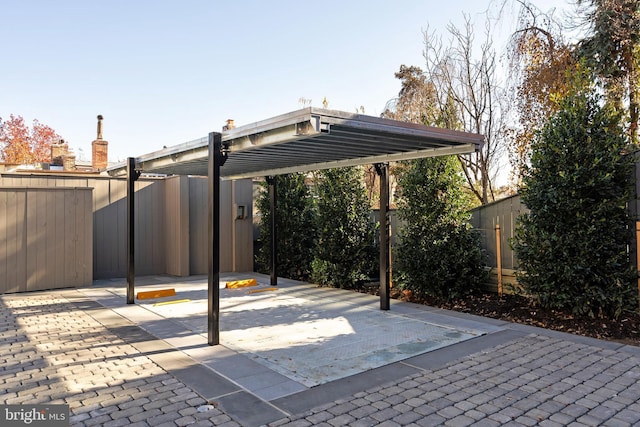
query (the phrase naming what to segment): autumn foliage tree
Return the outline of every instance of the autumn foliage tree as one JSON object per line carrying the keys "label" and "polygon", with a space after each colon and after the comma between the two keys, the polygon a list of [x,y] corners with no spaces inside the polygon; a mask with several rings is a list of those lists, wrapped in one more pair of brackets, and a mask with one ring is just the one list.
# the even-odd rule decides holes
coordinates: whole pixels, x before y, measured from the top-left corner
{"label": "autumn foliage tree", "polygon": [[563,39],[561,27],[552,14],[544,13],[529,3],[523,1],[518,19],[518,28],[512,36],[509,48],[510,57],[511,79],[516,94],[515,101],[518,114],[519,125],[508,145],[509,160],[512,166],[512,180],[517,184],[521,181],[523,168],[528,164],[531,144],[536,132],[543,128],[551,116],[559,110],[559,102],[570,90],[571,70],[577,67],[577,61],[573,52],[573,47]]}
{"label": "autumn foliage tree", "polygon": [[41,123],[37,120],[33,120],[33,124],[30,128],[21,116],[10,115],[9,119],[4,121],[0,117],[0,161],[5,163],[20,164],[29,164],[50,161],[51,145],[57,142],[62,138],[50,127]]}

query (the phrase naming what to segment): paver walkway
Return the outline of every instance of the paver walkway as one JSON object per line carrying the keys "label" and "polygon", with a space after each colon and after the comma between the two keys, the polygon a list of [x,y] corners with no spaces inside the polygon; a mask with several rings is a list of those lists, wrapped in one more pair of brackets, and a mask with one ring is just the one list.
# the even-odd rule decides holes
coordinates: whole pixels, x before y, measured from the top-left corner
{"label": "paver walkway", "polygon": [[[265,424],[272,426],[435,426],[440,425],[463,426],[534,426],[640,426],[640,348],[504,323],[503,330],[400,362],[364,375],[341,380],[268,402],[255,398],[255,407],[248,407],[239,390],[218,391],[221,398],[208,402],[192,380],[203,373],[200,365],[187,366],[175,364],[176,355],[164,347],[154,351],[141,351],[151,337],[136,325],[109,322],[110,311],[87,299],[74,289],[0,296],[0,404],[64,403],[70,405],[72,426],[182,426],[186,425],[247,426]],[[273,414],[283,414],[274,420]]]}

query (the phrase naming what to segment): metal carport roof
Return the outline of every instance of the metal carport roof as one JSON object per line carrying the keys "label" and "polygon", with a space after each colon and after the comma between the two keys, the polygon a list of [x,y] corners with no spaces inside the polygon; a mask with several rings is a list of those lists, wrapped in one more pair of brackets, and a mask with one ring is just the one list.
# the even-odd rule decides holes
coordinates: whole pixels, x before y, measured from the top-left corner
{"label": "metal carport roof", "polygon": [[[464,154],[479,150],[484,140],[482,135],[461,132],[346,112],[310,107],[222,132],[222,143],[228,153],[228,158],[220,170],[221,179],[248,178],[363,164],[370,164],[452,154]],[[136,169],[148,173],[187,175],[208,175],[208,136],[195,140],[136,157]],[[126,169],[126,162],[108,168],[108,172],[113,175],[124,173]]]}
{"label": "metal carport roof", "polygon": [[[271,210],[276,210],[276,176],[281,174],[373,163],[380,178],[380,293],[381,309],[389,310],[389,271],[388,162],[445,155],[471,153],[480,149],[484,139],[481,135],[454,131],[356,114],[310,107],[262,121],[232,129],[223,134],[212,132],[204,138],[167,148],[135,158],[128,158],[127,162],[107,168],[111,175],[127,174],[127,303],[134,304],[135,252],[134,236],[135,198],[134,182],[142,172],[164,174],[189,175],[209,175],[209,290],[208,315],[209,345],[219,344],[219,278],[220,274],[219,251],[220,180],[268,176]],[[272,239],[272,284],[276,284],[275,270],[277,249]],[[271,215],[271,235],[275,236],[275,215]]]}

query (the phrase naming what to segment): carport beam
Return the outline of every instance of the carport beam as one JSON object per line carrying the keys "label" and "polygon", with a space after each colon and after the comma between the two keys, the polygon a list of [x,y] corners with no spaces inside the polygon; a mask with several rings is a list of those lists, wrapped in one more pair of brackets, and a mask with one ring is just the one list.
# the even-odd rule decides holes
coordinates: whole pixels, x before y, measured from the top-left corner
{"label": "carport beam", "polygon": [[209,211],[208,240],[209,244],[208,258],[208,345],[218,345],[220,332],[219,325],[219,312],[220,292],[219,288],[220,274],[220,168],[224,163],[226,159],[226,154],[223,150],[221,137],[221,133],[211,132],[208,137],[209,145],[208,172],[208,189],[209,195],[208,199]]}
{"label": "carport beam", "polygon": [[389,255],[390,251],[389,244],[389,195],[388,172],[388,163],[378,163],[374,165],[377,173],[380,178],[380,207],[379,211],[380,221],[380,255],[379,264],[380,286],[379,290],[380,298],[380,310],[390,310],[390,270]]}

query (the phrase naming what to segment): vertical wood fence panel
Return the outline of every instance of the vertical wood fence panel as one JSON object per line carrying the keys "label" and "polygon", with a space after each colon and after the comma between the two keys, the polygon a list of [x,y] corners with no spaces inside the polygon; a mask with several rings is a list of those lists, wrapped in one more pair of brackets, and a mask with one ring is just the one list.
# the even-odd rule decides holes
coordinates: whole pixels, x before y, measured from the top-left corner
{"label": "vertical wood fence panel", "polygon": [[[13,252],[9,245],[13,242],[14,237],[12,235],[12,224],[15,220],[12,213],[9,213],[8,193],[4,192],[0,192],[0,287],[8,287],[11,279],[8,277],[9,271],[9,255]],[[0,288],[0,294],[5,290]],[[11,215],[12,219],[8,216]]]}
{"label": "vertical wood fence panel", "polygon": [[62,188],[46,187],[14,188],[0,187],[0,196],[0,293],[19,292],[77,286],[91,284],[93,277],[91,256],[93,243],[92,235],[86,236],[86,231],[92,225],[92,190],[88,188]]}
{"label": "vertical wood fence panel", "polygon": [[208,268],[208,244],[207,239],[208,213],[208,179],[200,177],[189,177],[189,221],[190,227],[189,234],[190,270],[191,274],[207,274]]}
{"label": "vertical wood fence panel", "polygon": [[[190,225],[190,258],[191,274],[206,274],[208,267],[208,246],[207,235],[209,217],[208,212],[208,179],[199,177],[189,177],[190,201],[189,211]],[[220,271],[235,271],[233,263],[233,228],[231,212],[232,208],[232,181],[222,181],[221,185],[220,206]],[[243,244],[252,248],[252,236],[248,236]],[[251,254],[245,255],[252,260],[253,254],[251,248]],[[253,266],[251,262],[251,269],[241,271],[251,271]]]}
{"label": "vertical wood fence panel", "polygon": [[[233,264],[232,271],[253,271],[253,224],[250,210],[252,210],[253,185],[251,180],[246,179],[231,182],[232,203],[230,207],[229,218],[233,236],[230,240],[232,243]],[[237,208],[243,205],[245,212],[245,218],[237,218]],[[252,244],[247,245],[248,241]]]}
{"label": "vertical wood fence panel", "polygon": [[179,276],[187,276],[190,274],[189,263],[189,252],[190,248],[189,239],[189,201],[190,197],[189,186],[189,180],[187,176],[176,176],[168,178],[165,182],[166,195],[164,208],[166,217],[165,237],[166,245],[166,268],[168,274]]}
{"label": "vertical wood fence panel", "polygon": [[[521,201],[518,194],[487,205],[482,206],[472,210],[471,225],[482,234],[482,247],[486,254],[486,263],[491,269],[490,288],[497,291],[499,277],[502,281],[504,290],[508,292],[518,285],[514,274],[517,269],[517,260],[514,252],[511,248],[510,241],[514,237],[518,216],[529,211]],[[500,263],[497,258],[498,244],[500,248]],[[496,234],[496,228],[499,224],[500,232]],[[499,263],[501,268],[501,272],[497,271]],[[497,237],[500,239],[498,243]]]}
{"label": "vertical wood fence panel", "polygon": [[496,250],[496,237],[495,233],[496,225],[500,225],[501,237],[501,260],[502,268],[512,270],[517,269],[517,260],[510,246],[510,240],[514,237],[517,218],[520,215],[529,211],[522,203],[518,194],[472,210],[471,225],[482,234],[482,245],[487,254],[487,264],[491,267],[497,267]]}

